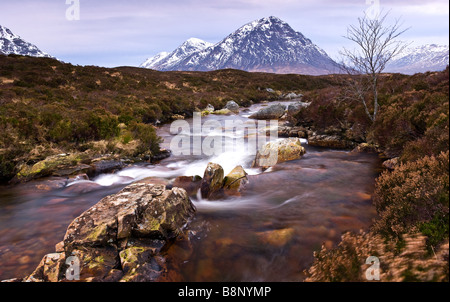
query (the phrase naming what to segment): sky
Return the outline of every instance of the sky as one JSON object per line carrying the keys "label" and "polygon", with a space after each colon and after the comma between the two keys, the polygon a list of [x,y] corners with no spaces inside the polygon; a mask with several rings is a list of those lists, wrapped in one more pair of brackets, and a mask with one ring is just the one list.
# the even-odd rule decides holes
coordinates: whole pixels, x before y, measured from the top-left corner
{"label": "sky", "polygon": [[378,8],[389,13],[388,23],[399,18],[407,31],[400,37],[412,45],[433,44],[449,45],[449,0],[399,0],[395,1],[381,0],[209,0],[29,0],[0,0],[0,23],[27,41],[36,45],[43,51],[63,61],[78,65],[92,65],[109,67],[124,66],[139,66],[145,59],[163,51],[172,51],[190,37],[196,37],[212,43],[218,42],[245,24],[264,17],[275,16],[288,23],[293,29],[302,33],[314,43],[323,49],[334,59],[338,59],[340,50],[344,47],[351,47],[350,42],[343,37],[349,25],[356,24],[357,18]]}

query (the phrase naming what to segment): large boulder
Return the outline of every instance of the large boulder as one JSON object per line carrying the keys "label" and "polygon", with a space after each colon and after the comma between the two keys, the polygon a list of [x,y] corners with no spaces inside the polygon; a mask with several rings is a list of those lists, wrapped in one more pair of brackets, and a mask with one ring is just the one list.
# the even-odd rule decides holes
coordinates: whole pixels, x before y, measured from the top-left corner
{"label": "large boulder", "polygon": [[253,114],[249,116],[249,118],[253,119],[262,120],[280,119],[285,113],[286,108],[285,105],[280,104],[276,104],[265,108],[263,108]]}
{"label": "large boulder", "polygon": [[247,174],[243,167],[239,165],[234,168],[224,179],[223,184],[224,193],[227,195],[238,196],[240,196],[242,187],[248,183],[248,179]]}
{"label": "large boulder", "polygon": [[267,143],[258,150],[254,161],[252,167],[258,167],[267,168],[276,164],[287,161],[298,159],[302,157],[306,152],[305,148],[301,146],[301,142],[299,138],[289,138],[281,140]]}
{"label": "large boulder", "polygon": [[133,236],[157,239],[172,239],[182,232],[182,228],[195,212],[195,207],[191,202],[185,190],[175,187],[168,191],[164,185],[157,185],[142,183],[136,183],[126,187],[116,194],[105,197],[99,202],[73,221],[69,226],[64,238],[65,247],[92,246],[117,246],[120,240]]}
{"label": "large boulder", "polygon": [[174,238],[183,235],[185,227],[192,218],[196,210],[184,189],[174,187],[169,190],[165,186],[146,183],[135,183],[126,187],[116,194],[106,197],[72,221],[67,230],[63,241],[56,246],[58,253],[46,255],[36,270],[25,280],[30,281],[62,281],[67,280],[67,269],[71,267],[67,259],[75,259],[78,263],[80,281],[156,281],[164,270],[164,260],[159,252],[165,246],[170,245]]}
{"label": "large boulder", "polygon": [[207,166],[205,170],[203,178],[200,186],[201,194],[202,198],[206,199],[211,197],[222,189],[222,187],[224,176],[224,171],[222,167],[218,164],[210,162]]}

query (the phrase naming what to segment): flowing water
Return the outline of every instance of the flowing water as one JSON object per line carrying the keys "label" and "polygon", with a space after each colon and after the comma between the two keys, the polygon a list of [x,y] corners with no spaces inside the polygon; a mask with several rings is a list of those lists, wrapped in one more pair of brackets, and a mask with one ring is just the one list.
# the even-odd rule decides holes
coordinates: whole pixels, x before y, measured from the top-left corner
{"label": "flowing water", "polygon": [[[117,192],[129,183],[149,177],[172,179],[178,176],[202,175],[209,161],[222,165],[226,174],[238,165],[242,165],[249,175],[249,182],[241,196],[212,201],[191,198],[198,210],[191,227],[195,230],[190,250],[176,244],[169,252],[176,265],[176,281],[301,281],[304,277],[303,271],[312,263],[314,251],[323,245],[330,246],[339,242],[340,235],[346,230],[357,231],[368,227],[375,214],[370,198],[380,164],[376,155],[356,153],[311,147],[303,140],[307,153],[300,159],[279,164],[265,171],[250,167],[255,156],[248,149],[246,144],[230,147],[230,141],[223,139],[224,152],[218,155],[174,155],[155,165],[135,165],[113,174],[100,175],[91,180],[76,180],[71,182],[58,178],[49,178],[12,187],[0,187],[0,280],[30,274],[45,254],[54,251],[54,245],[62,240],[68,225],[72,220],[104,197]],[[202,122],[217,121],[224,125],[227,119],[247,121],[250,114],[263,106],[259,104],[242,111],[239,115],[202,117]],[[163,147],[169,148],[173,136],[170,132],[170,125],[165,125],[157,131],[164,140]],[[219,130],[217,136],[224,134],[229,138],[252,137],[248,132],[227,132]],[[197,154],[199,144],[195,144],[195,130],[184,134],[191,143],[191,152]],[[187,119],[189,126],[193,126],[193,119]]]}

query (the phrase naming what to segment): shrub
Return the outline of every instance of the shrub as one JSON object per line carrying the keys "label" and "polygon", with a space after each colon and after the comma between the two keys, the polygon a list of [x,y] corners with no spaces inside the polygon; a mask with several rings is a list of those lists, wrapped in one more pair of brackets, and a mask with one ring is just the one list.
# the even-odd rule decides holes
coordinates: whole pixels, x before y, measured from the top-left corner
{"label": "shrub", "polygon": [[161,138],[156,135],[155,129],[152,125],[140,123],[132,122],[129,127],[129,129],[132,134],[134,138],[140,140],[141,142],[140,146],[136,150],[138,154],[143,154],[150,151],[152,155],[157,155],[160,151],[160,146]]}
{"label": "shrub", "polygon": [[414,162],[402,164],[391,172],[384,172],[377,180],[373,199],[377,211],[380,217],[373,226],[373,230],[389,237],[398,237],[402,234],[413,231],[429,229],[430,242],[437,243],[444,237],[448,237],[449,188],[449,151],[434,157],[425,157]]}

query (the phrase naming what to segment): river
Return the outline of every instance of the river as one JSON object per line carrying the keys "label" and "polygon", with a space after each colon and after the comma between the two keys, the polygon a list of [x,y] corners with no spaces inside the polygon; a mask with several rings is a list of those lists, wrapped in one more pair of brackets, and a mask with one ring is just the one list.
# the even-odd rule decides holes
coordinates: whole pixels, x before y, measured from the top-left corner
{"label": "river", "polygon": [[[224,143],[225,152],[217,155],[174,155],[154,165],[144,164],[134,165],[113,174],[100,175],[90,181],[80,180],[68,183],[66,179],[48,178],[14,186],[4,186],[0,188],[0,280],[24,276],[31,273],[45,254],[53,252],[55,244],[62,240],[68,225],[72,220],[107,195],[114,194],[128,184],[149,177],[172,179],[178,176],[202,175],[209,161],[222,165],[226,174],[239,164],[249,173],[249,182],[241,196],[211,201],[191,198],[198,211],[192,224],[192,229],[203,230],[195,235],[190,253],[183,255],[181,263],[177,264],[176,281],[301,281],[305,277],[303,271],[312,263],[314,251],[320,249],[321,245],[331,246],[338,243],[342,232],[367,229],[376,215],[371,200],[375,179],[379,173],[380,161],[376,155],[312,147],[302,140],[307,153],[300,159],[282,163],[263,171],[258,168],[250,168],[255,155],[242,146],[229,150],[229,143]],[[226,116],[210,115],[202,118],[202,122],[215,121],[224,124],[226,120],[240,119],[245,122],[250,114],[266,105],[256,104],[236,115]],[[171,148],[170,143],[174,135],[170,133],[170,125],[163,125],[157,132],[164,140],[162,147]],[[249,135],[235,131],[234,136]],[[191,127],[194,119],[186,119]],[[192,134],[186,133],[193,143]],[[193,149],[199,147],[193,144]]]}

